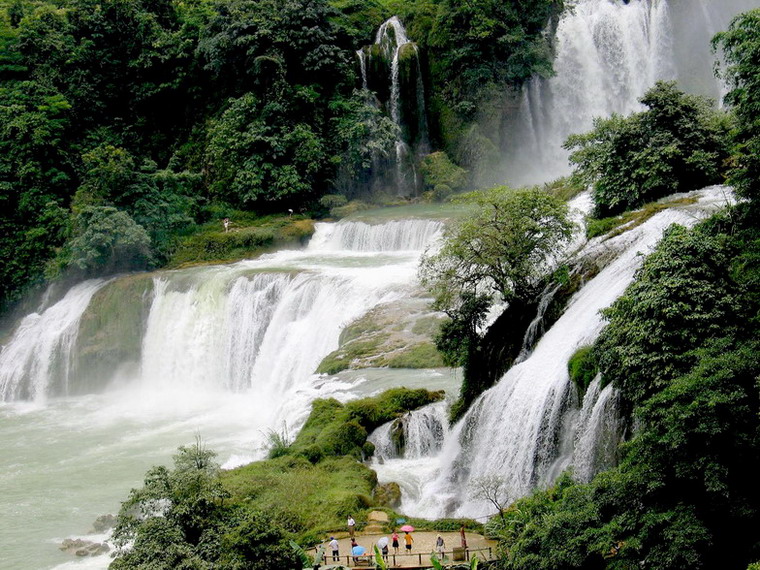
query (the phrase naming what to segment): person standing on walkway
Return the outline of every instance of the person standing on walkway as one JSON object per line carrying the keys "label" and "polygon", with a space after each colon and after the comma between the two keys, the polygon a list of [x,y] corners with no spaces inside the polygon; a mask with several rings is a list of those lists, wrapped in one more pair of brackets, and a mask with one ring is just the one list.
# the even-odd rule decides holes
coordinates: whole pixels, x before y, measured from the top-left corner
{"label": "person standing on walkway", "polygon": [[335,537],[330,537],[330,539],[329,546],[332,551],[332,557],[333,561],[339,561],[339,544]]}
{"label": "person standing on walkway", "polygon": [[414,540],[412,536],[409,532],[405,532],[404,540],[405,542],[405,547],[407,551],[407,552],[411,553],[412,547]]}
{"label": "person standing on walkway", "polygon": [[443,560],[445,547],[443,537],[439,534],[437,535],[436,544],[436,551],[440,560]]}
{"label": "person standing on walkway", "polygon": [[399,542],[399,536],[395,529],[392,535],[392,545],[394,549],[394,554],[398,554]]}
{"label": "person standing on walkway", "polygon": [[356,523],[352,516],[349,515],[347,521],[347,525],[350,538],[354,538],[355,534],[355,527]]}

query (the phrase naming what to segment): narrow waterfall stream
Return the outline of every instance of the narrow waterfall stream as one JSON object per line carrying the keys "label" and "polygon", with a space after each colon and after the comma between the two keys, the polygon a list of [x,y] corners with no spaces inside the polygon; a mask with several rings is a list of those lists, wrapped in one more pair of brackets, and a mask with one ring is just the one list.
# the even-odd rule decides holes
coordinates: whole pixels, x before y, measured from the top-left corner
{"label": "narrow waterfall stream", "polygon": [[[417,295],[416,274],[419,255],[441,235],[442,221],[391,220],[376,224],[346,221],[335,224],[318,224],[312,243],[303,250],[288,250],[229,265],[160,272],[143,278],[144,287],[129,289],[130,277],[81,283],[41,313],[27,316],[7,338],[0,354],[0,478],[4,491],[0,501],[0,530],[10,541],[0,552],[0,568],[28,568],[31,552],[37,568],[106,568],[109,556],[75,560],[57,549],[62,539],[78,531],[85,534],[99,515],[116,512],[130,487],[137,486],[149,466],[168,462],[178,446],[189,444],[199,434],[228,468],[264,456],[268,430],[295,432],[307,416],[313,399],[333,396],[343,401],[399,386],[457,389],[454,375],[432,371],[348,371],[334,378],[313,374],[321,359],[337,348],[342,328],[378,305]],[[106,348],[124,343],[136,346],[132,361],[116,362],[111,370],[83,385],[78,378],[96,373],[88,368],[87,347]],[[137,325],[115,336],[107,324],[140,307],[147,315]],[[105,300],[112,286],[118,293],[110,306]]]}

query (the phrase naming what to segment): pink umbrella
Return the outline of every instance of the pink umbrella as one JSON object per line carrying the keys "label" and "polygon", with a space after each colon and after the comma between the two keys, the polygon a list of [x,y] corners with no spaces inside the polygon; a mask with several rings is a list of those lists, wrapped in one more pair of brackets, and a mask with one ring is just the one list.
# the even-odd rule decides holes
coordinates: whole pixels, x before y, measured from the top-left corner
{"label": "pink umbrella", "polygon": [[404,532],[412,532],[415,530],[413,526],[409,525],[405,525],[400,527],[400,530]]}

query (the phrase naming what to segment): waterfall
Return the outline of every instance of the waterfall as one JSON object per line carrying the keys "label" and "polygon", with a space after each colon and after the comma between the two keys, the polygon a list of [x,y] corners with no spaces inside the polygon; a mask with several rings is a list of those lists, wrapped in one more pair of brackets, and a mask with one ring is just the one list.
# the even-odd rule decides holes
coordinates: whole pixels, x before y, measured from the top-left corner
{"label": "waterfall", "polygon": [[[691,226],[727,201],[725,189],[714,187],[695,193],[701,198],[697,204],[683,209],[670,209],[659,213],[640,226],[606,241],[592,240],[583,251],[583,255],[614,254],[615,258],[580,290],[571,299],[564,313],[540,340],[529,357],[509,370],[495,386],[479,397],[465,416],[451,431],[443,446],[439,472],[414,493],[419,499],[410,507],[421,516],[432,517],[456,515],[478,517],[489,513],[487,504],[467,499],[473,482],[482,477],[496,475],[503,478],[509,502],[525,495],[538,485],[551,482],[555,467],[563,454],[562,442],[575,440],[575,434],[566,432],[579,424],[567,415],[573,412],[573,393],[567,370],[568,359],[578,348],[592,343],[604,325],[599,310],[612,304],[631,282],[642,258],[638,253],[651,251],[666,228],[673,223]],[[604,418],[602,411],[613,394],[607,393],[594,404],[600,406],[595,417]],[[582,433],[578,459],[595,446],[586,443]]]}
{"label": "waterfall", "polygon": [[366,59],[367,55],[365,54],[364,50],[361,49],[356,51],[357,56],[359,60],[360,68],[362,83],[362,89],[366,90],[368,89],[367,68]]}
{"label": "waterfall", "polygon": [[568,135],[590,131],[594,117],[607,117],[614,113],[625,115],[644,109],[637,100],[658,80],[678,80],[681,87],[717,98],[722,94],[722,86],[712,75],[713,58],[710,53],[709,41],[714,33],[725,27],[731,16],[746,8],[758,6],[756,0],[729,0],[720,3],[688,0],[588,0],[576,0],[564,13],[557,26],[554,43],[556,54],[554,64],[556,75],[548,79],[533,78],[524,88],[519,109],[511,121],[504,166],[504,177],[512,184],[530,184],[544,182],[569,173],[568,153],[561,147]]}
{"label": "waterfall", "polygon": [[[134,331],[139,349],[129,357],[137,359],[127,378],[118,377],[119,388],[130,387],[144,394],[165,395],[173,405],[214,392],[255,393],[262,426],[275,425],[285,406],[295,405],[291,394],[311,386],[318,363],[338,346],[342,328],[379,304],[399,300],[415,289],[418,255],[441,234],[442,222],[410,219],[374,224],[347,221],[318,224],[312,242],[307,249],[283,251],[234,264],[158,272],[152,276],[151,297],[143,300],[144,287],[118,289],[125,292],[115,303],[141,303],[146,313],[141,331]],[[87,281],[71,289],[63,299],[40,314],[27,315],[0,354],[0,387],[3,400],[34,399],[71,393],[69,377],[83,376],[88,370],[77,370],[77,337],[80,333],[79,321],[98,289],[109,285],[104,281]],[[105,342],[119,343],[121,338],[104,339],[94,317],[88,327],[88,346],[103,351]],[[89,391],[102,391],[115,381],[119,363],[114,363],[113,378],[96,377]],[[308,413],[308,403],[298,399],[297,418]],[[97,316],[98,305],[88,309]]]}
{"label": "waterfall", "polygon": [[618,446],[621,440],[621,419],[617,410],[617,393],[611,384],[601,390],[601,377],[597,376],[589,387],[585,396],[577,428],[574,455],[572,460],[574,477],[583,482],[589,482],[596,472],[612,467],[616,463]]}
{"label": "waterfall", "polygon": [[373,432],[368,438],[375,446],[374,458],[378,461],[384,461],[397,458],[416,459],[427,457],[435,454],[439,451],[448,427],[447,412],[448,408],[447,403],[442,401],[424,407],[406,414],[401,418],[385,424]]}
{"label": "waterfall", "polygon": [[335,251],[339,250],[362,251],[404,251],[421,250],[441,237],[444,225],[441,221],[408,219],[391,221],[381,224],[369,224],[362,222],[350,222],[342,221],[336,224],[317,223],[315,234],[309,244],[310,250]]}
{"label": "waterfall", "polygon": [[403,25],[400,21],[397,16],[394,16],[381,25],[376,35],[375,44],[380,46],[385,56],[391,60],[391,90],[389,106],[390,115],[395,124],[401,127],[400,104],[399,67],[399,57],[402,46],[410,43]]}
{"label": "waterfall", "polygon": [[79,284],[69,290],[63,298],[40,313],[32,313],[24,318],[0,353],[0,400],[7,401],[21,399],[41,401],[48,395],[67,395],[69,391],[69,381],[72,368],[72,354],[77,338],[79,321],[93,296],[107,282],[104,280],[90,280]]}
{"label": "waterfall", "polygon": [[[381,25],[377,32],[374,46],[384,60],[390,62],[390,90],[387,105],[388,114],[397,127],[398,137],[395,143],[395,162],[397,194],[406,195],[417,190],[419,183],[416,168],[417,154],[429,152],[427,137],[427,125],[424,86],[420,63],[418,46],[409,40],[403,25],[397,16],[393,16]],[[406,90],[413,91],[413,96],[416,100],[416,125],[411,133],[409,112],[405,113],[402,109],[402,92],[401,61],[406,49],[413,51],[412,59],[415,63],[415,83]],[[359,50],[360,67],[362,71],[363,85],[366,89],[369,84],[366,72],[366,58],[370,56],[363,50]]]}

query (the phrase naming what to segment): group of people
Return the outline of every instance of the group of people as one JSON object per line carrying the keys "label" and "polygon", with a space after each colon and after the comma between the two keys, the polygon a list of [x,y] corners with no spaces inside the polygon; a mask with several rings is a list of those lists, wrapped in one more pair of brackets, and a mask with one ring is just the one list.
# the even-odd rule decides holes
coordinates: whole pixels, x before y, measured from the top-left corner
{"label": "group of people", "polygon": [[[395,554],[399,554],[400,541],[403,540],[406,553],[411,553],[414,542],[414,538],[410,531],[405,531],[402,538],[395,529],[390,538],[390,545],[393,549]],[[367,551],[356,542],[355,536],[356,520],[350,515],[347,520],[347,527],[351,543],[351,554],[356,562],[359,556],[365,556]],[[333,561],[338,562],[340,558],[340,549],[338,540],[332,535],[327,546],[331,552]],[[387,560],[389,553],[389,541],[387,537],[381,537],[377,542],[378,547],[383,557]],[[445,544],[443,537],[438,533],[435,545],[436,552],[441,559],[444,556]]]}

